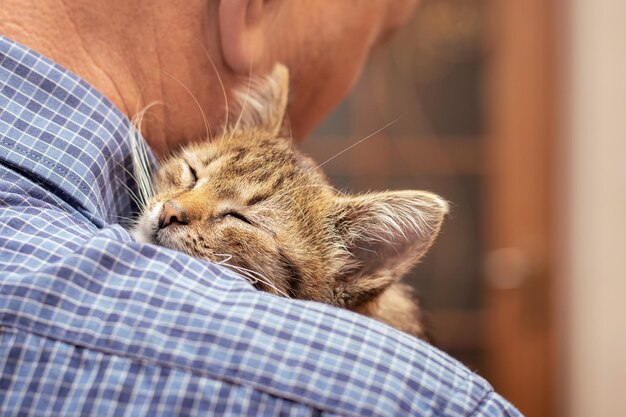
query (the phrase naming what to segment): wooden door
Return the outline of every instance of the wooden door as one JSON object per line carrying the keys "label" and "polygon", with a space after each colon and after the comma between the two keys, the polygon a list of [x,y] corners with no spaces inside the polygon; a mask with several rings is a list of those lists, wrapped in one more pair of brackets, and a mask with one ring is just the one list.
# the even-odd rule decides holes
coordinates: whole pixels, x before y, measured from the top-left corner
{"label": "wooden door", "polygon": [[490,59],[489,132],[486,147],[489,174],[486,179],[486,264],[487,268],[486,309],[488,324],[488,374],[495,387],[515,404],[528,416],[553,416],[554,387],[553,306],[554,259],[551,208],[555,192],[553,188],[556,121],[556,100],[558,52],[556,46],[556,25],[553,2],[548,0],[528,0],[522,1],[494,0],[491,23],[492,55]]}
{"label": "wooden door", "polygon": [[[303,146],[318,162],[339,155],[323,166],[337,187],[351,191],[378,189],[420,188],[435,191],[451,201],[453,209],[435,246],[407,280],[416,288],[428,312],[437,345],[486,378],[529,417],[552,416],[553,383],[551,295],[552,263],[550,209],[555,117],[555,36],[551,0],[421,0],[416,15],[390,46],[374,54],[354,92]],[[399,120],[357,146],[351,146],[401,116]]]}

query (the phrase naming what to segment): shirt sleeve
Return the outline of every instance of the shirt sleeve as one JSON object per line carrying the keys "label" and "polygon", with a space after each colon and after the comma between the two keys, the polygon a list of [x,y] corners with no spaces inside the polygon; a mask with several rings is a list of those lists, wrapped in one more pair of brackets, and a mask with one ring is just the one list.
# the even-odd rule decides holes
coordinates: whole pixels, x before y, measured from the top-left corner
{"label": "shirt sleeve", "polygon": [[0,409],[7,415],[341,415],[345,416],[460,415],[514,416],[519,413],[492,390],[488,383],[439,350],[392,328],[353,313],[317,303],[284,299],[255,290],[248,282],[224,268],[167,249],[134,242],[116,220],[136,210],[129,197],[129,122],[107,100],[77,77],[37,54],[0,36]]}

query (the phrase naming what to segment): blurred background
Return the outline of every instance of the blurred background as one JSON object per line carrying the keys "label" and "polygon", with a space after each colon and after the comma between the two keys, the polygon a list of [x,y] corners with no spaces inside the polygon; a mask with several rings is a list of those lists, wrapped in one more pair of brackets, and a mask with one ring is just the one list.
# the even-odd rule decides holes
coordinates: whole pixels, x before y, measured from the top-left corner
{"label": "blurred background", "polygon": [[387,46],[373,55],[353,93],[304,145],[306,152],[322,163],[393,121],[391,125],[324,165],[337,188],[352,192],[376,189],[420,188],[437,192],[452,202],[452,212],[436,245],[407,280],[414,285],[429,316],[436,345],[486,378],[527,416],[626,416],[626,404],[621,384],[626,382],[626,167],[626,5],[622,0],[422,0],[410,24]]}

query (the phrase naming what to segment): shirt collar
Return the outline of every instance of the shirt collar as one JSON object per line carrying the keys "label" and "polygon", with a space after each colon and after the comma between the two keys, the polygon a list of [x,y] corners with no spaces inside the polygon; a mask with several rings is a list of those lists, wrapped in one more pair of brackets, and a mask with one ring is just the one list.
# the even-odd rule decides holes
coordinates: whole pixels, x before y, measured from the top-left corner
{"label": "shirt collar", "polygon": [[98,227],[117,222],[119,218],[138,210],[130,197],[129,187],[134,190],[135,184],[132,174],[130,135],[136,133],[127,117],[98,91],[71,72],[36,52],[0,35],[0,162],[12,167],[53,193],[87,218]]}

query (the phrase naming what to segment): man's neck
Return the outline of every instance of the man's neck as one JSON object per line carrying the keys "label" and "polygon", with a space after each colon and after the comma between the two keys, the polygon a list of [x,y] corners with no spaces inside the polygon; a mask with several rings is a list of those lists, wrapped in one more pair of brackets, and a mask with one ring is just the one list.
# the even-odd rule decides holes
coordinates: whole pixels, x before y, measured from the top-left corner
{"label": "man's neck", "polygon": [[221,120],[223,109],[222,95],[208,56],[209,52],[222,77],[233,77],[222,65],[216,45],[207,45],[205,39],[214,38],[206,35],[211,28],[209,2],[202,0],[186,0],[183,7],[172,0],[136,1],[114,0],[99,2],[79,0],[70,1],[50,0],[0,0],[0,33],[39,52],[77,74],[101,92],[130,118],[151,102],[162,104],[150,109],[142,130],[157,154],[163,154],[180,144],[206,135],[204,119]]}

